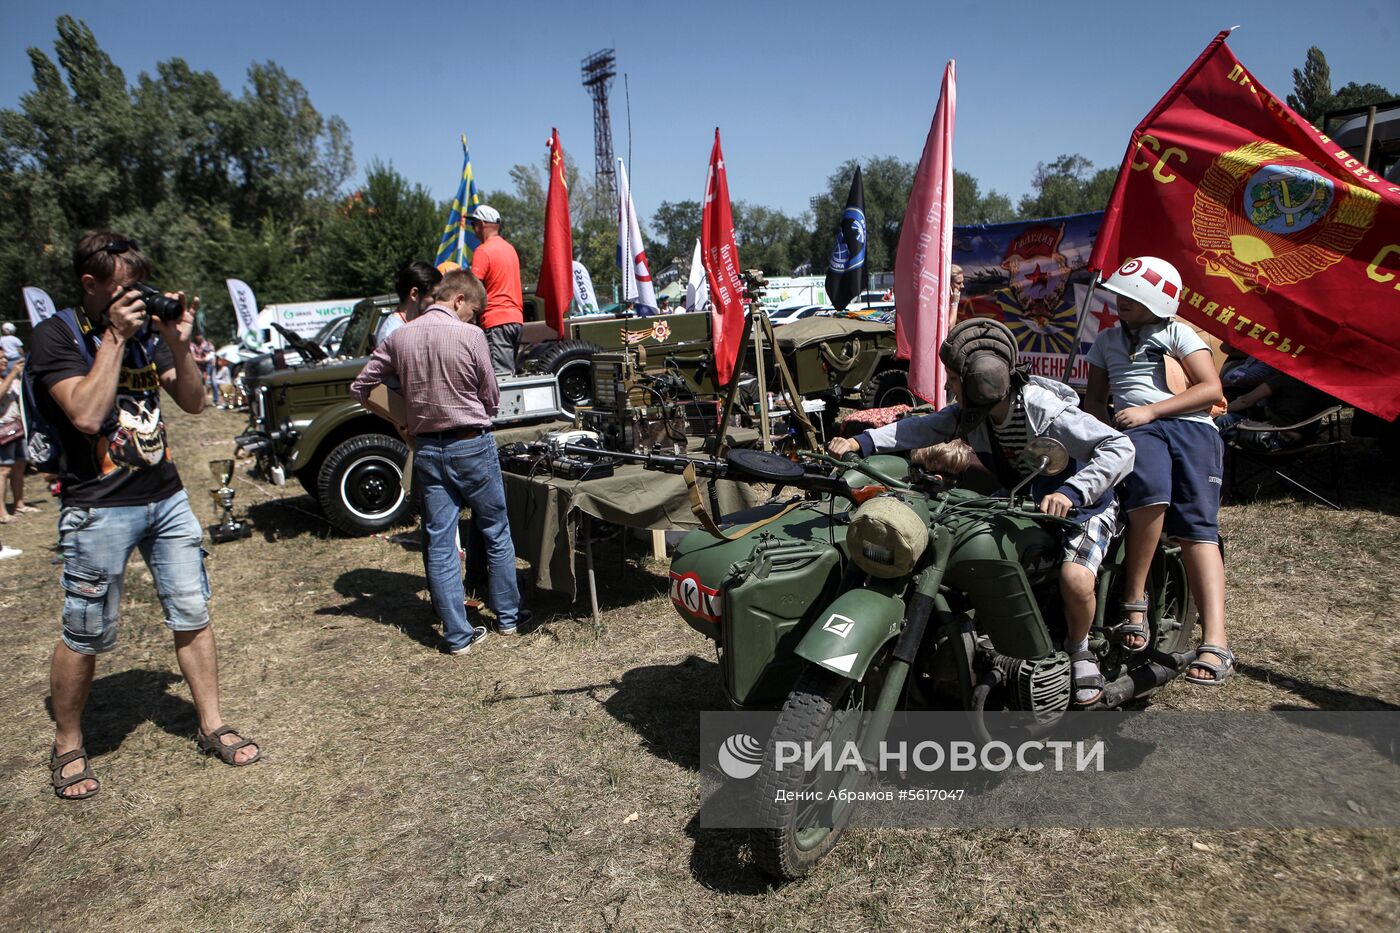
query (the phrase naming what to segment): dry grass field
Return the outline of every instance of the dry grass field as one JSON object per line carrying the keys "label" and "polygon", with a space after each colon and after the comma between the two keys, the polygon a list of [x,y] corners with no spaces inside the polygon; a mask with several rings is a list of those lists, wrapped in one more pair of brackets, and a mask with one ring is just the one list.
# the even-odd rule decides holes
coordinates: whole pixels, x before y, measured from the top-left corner
{"label": "dry grass field", "polygon": [[[299,487],[268,488],[240,480],[238,506],[258,528],[252,539],[211,548],[212,608],[221,654],[225,718],[266,744],[262,763],[238,770],[196,754],[193,712],[145,566],[130,568],[118,650],[102,658],[84,726],[102,794],[82,804],[57,801],[48,785],[48,658],[58,631],[60,568],[52,561],[57,503],[35,494],[43,511],[3,527],[3,541],[26,553],[0,565],[0,925],[5,930],[534,930],[1247,929],[1394,930],[1400,913],[1400,831],[854,831],[807,881],[776,888],[751,868],[741,835],[698,830],[698,710],[722,707],[712,648],[671,612],[664,566],[621,567],[615,545],[601,549],[603,623],[554,594],[526,592],[538,625],[517,640],[494,638],[462,660],[442,655],[417,551],[384,537],[349,539],[331,530]],[[1242,669],[1222,690],[1172,683],[1152,704],[1183,709],[1400,709],[1400,498],[1394,477],[1369,444],[1348,446],[1349,510],[1337,513],[1285,497],[1225,509],[1230,626]],[[177,415],[170,430],[198,514],[212,522],[206,459],[228,454],[243,417],[213,410],[196,419]]]}

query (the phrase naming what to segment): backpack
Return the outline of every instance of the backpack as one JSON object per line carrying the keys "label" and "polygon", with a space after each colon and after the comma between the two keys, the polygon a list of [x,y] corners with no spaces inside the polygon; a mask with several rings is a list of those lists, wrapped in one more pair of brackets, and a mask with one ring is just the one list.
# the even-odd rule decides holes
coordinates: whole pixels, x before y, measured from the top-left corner
{"label": "backpack", "polygon": [[[27,451],[29,461],[39,473],[63,473],[65,468],[61,436],[47,410],[49,406],[40,402],[30,367],[32,352],[26,358],[26,365],[23,373],[22,400],[23,411],[28,430]],[[82,331],[74,312],[70,307],[55,312],[52,317],[60,319],[69,331],[89,366],[93,365],[94,357],[82,335]]]}

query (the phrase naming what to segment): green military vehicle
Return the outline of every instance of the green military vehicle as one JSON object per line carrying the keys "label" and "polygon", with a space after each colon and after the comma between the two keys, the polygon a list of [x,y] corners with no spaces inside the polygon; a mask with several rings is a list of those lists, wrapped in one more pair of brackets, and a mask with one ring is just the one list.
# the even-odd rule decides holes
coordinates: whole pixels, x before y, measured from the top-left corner
{"label": "green military vehicle", "polygon": [[[797,392],[806,398],[820,398],[828,403],[827,412],[833,418],[839,406],[873,408],[900,404],[915,405],[922,403],[908,391],[907,362],[895,360],[896,345],[893,324],[851,316],[835,315],[806,318],[774,328],[775,346],[793,376]],[[710,347],[708,338],[702,341],[680,344],[648,357],[648,367],[665,369],[681,377],[688,391],[697,396],[717,394],[710,368]],[[772,349],[766,346],[764,372],[768,391],[778,391],[780,387]],[[746,345],[740,367],[747,375],[756,372],[752,340]],[[746,392],[752,402],[754,387]]]}
{"label": "green military vehicle", "polygon": [[[292,335],[288,340],[303,359],[298,365],[280,365],[277,353],[262,357],[245,367],[244,378],[250,413],[249,426],[235,441],[240,455],[254,457],[256,473],[278,484],[293,476],[321,505],[329,521],[348,534],[371,534],[406,520],[414,506],[402,487],[408,449],[392,426],[351,399],[348,389],[372,350],[381,322],[397,307],[394,295],[362,300],[355,306],[334,355],[329,356]],[[566,321],[567,336],[562,341],[543,320],[543,305],[537,296],[527,294],[520,377],[502,381],[502,404],[496,420],[500,425],[567,414],[592,401],[591,355],[599,350],[627,346],[658,348],[708,341],[708,314],[685,314],[651,318],[579,317]]]}

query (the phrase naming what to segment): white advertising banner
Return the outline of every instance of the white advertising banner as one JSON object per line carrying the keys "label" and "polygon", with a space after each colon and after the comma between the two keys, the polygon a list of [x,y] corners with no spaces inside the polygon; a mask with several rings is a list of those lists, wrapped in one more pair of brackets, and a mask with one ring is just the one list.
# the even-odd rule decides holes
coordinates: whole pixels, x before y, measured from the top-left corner
{"label": "white advertising banner", "polygon": [[53,315],[56,309],[51,297],[41,288],[30,286],[22,289],[23,294],[31,325],[36,326],[43,320]]}
{"label": "white advertising banner", "polygon": [[237,334],[240,338],[247,332],[256,328],[258,314],[256,300],[252,289],[243,281],[236,279],[227,279],[226,284],[228,288],[237,323]]}
{"label": "white advertising banner", "polygon": [[578,303],[580,313],[587,314],[597,313],[599,307],[590,274],[587,269],[580,261],[574,260],[572,263],[574,290],[574,297]]}
{"label": "white advertising banner", "polygon": [[[263,309],[261,317],[263,327],[270,327],[270,323],[277,323],[302,337],[311,338],[329,321],[337,317],[350,314],[361,298],[347,298],[313,302],[305,302],[270,305]],[[272,338],[280,344],[280,338]]]}

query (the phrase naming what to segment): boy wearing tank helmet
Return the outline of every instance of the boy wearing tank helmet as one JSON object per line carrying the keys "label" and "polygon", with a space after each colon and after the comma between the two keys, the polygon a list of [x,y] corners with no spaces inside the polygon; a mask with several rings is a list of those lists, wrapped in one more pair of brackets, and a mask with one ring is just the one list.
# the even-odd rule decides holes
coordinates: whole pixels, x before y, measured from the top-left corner
{"label": "boy wearing tank helmet", "polygon": [[1007,488],[1017,485],[1031,470],[1021,456],[1031,438],[1050,437],[1064,444],[1072,460],[1059,475],[1036,477],[1030,488],[1042,511],[1072,520],[1076,527],[1066,530],[1060,580],[1068,631],[1065,647],[1073,664],[1074,702],[1082,707],[1094,704],[1103,696],[1104,680],[1095,654],[1088,648],[1088,635],[1096,610],[1095,587],[1097,572],[1117,524],[1114,486],[1133,470],[1133,446],[1126,436],[1080,410],[1076,393],[1066,385],[1028,374],[1018,366],[1018,349],[1012,332],[998,321],[977,317],[954,326],[940,349],[948,395],[957,401],[932,414],[908,418],[847,438],[834,438],[827,447],[835,455],[912,450],[960,437],[966,440],[982,464]]}
{"label": "boy wearing tank helmet", "polygon": [[[1173,265],[1160,258],[1145,256],[1127,260],[1101,287],[1115,294],[1120,325],[1099,334],[1087,358],[1089,369],[1086,409],[1108,424],[1107,400],[1111,390],[1115,407],[1111,423],[1126,432],[1136,451],[1135,469],[1125,483],[1123,506],[1128,520],[1122,621],[1111,629],[1127,651],[1145,651],[1151,645],[1145,588],[1153,554],[1163,530],[1181,546],[1190,590],[1201,617],[1204,639],[1184,678],[1190,683],[1213,686],[1224,683],[1237,661],[1226,640],[1223,561],[1219,545],[1218,515],[1223,477],[1223,444],[1208,411],[1222,390],[1210,350],[1193,330],[1175,319],[1182,288],[1180,275]],[[1190,386],[1174,396],[1167,386],[1167,357],[1181,363]]]}

